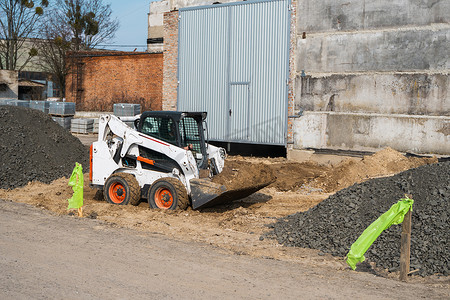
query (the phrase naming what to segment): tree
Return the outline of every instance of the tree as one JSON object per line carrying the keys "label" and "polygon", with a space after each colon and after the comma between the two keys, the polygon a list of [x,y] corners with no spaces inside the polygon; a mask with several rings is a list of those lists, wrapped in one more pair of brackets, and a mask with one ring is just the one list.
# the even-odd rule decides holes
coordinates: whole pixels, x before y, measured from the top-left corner
{"label": "tree", "polygon": [[[26,43],[31,38],[36,37],[37,33],[36,30],[39,24],[39,21],[44,14],[44,10],[49,4],[48,0],[40,0],[41,6],[36,6],[32,0],[0,0],[0,69],[16,70],[18,67],[20,71],[29,61],[32,57],[37,55],[37,50],[33,47],[26,48]],[[25,59],[23,55],[27,56]]]}
{"label": "tree", "polygon": [[38,48],[41,59],[41,65],[45,70],[53,75],[53,80],[60,86],[63,97],[65,93],[65,79],[72,64],[71,60],[67,58],[69,52],[74,52],[82,50],[91,50],[101,43],[107,42],[114,37],[119,25],[117,20],[111,17],[111,9],[109,4],[105,5],[101,0],[57,0],[51,11],[47,16],[42,28],[43,39]]}
{"label": "tree", "polygon": [[99,44],[112,39],[119,26],[117,20],[111,17],[112,12],[109,4],[103,4],[101,0],[57,0],[59,12],[55,17],[58,18],[60,23],[67,24],[68,28],[71,33],[73,39],[72,42],[75,50],[87,50],[95,48]]}
{"label": "tree", "polygon": [[37,45],[40,60],[38,63],[42,70],[52,75],[53,80],[60,88],[63,97],[65,93],[65,78],[68,72],[68,65],[66,62],[66,54],[72,49],[71,40],[71,34],[66,27],[52,19],[48,19],[42,26],[42,38]]}

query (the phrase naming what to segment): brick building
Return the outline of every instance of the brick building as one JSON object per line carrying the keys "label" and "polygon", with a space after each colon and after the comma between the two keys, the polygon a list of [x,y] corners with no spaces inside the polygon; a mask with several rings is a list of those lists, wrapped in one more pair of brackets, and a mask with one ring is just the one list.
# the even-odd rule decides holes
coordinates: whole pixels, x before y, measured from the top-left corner
{"label": "brick building", "polygon": [[66,78],[66,101],[75,102],[78,111],[112,111],[114,103],[137,103],[141,105],[141,110],[161,110],[162,106],[162,87],[163,65],[163,53],[123,52],[97,52],[78,52],[69,55],[68,62],[71,67]]}

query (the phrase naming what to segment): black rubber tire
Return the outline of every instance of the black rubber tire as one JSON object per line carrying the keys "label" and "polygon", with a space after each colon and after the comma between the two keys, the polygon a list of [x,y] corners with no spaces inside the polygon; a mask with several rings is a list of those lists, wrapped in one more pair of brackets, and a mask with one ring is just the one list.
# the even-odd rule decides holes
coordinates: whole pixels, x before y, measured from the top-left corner
{"label": "black rubber tire", "polygon": [[[131,204],[134,205],[138,205],[140,200],[140,187],[136,179],[132,174],[126,173],[115,173],[110,176],[106,181],[103,190],[104,197],[107,202],[112,204],[123,205]],[[117,189],[114,193],[115,187]],[[123,193],[126,195],[122,197]]]}
{"label": "black rubber tire", "polygon": [[100,201],[105,199],[104,196],[103,190],[101,189],[97,189],[96,194],[94,196],[94,200],[96,200]]}
{"label": "black rubber tire", "polygon": [[[149,190],[148,195],[148,201],[150,208],[154,209],[185,210],[189,205],[189,198],[185,186],[176,178],[167,177],[159,179],[154,182]],[[170,207],[162,207],[157,205],[156,193],[161,190],[165,190],[169,191],[173,198],[173,201]]]}

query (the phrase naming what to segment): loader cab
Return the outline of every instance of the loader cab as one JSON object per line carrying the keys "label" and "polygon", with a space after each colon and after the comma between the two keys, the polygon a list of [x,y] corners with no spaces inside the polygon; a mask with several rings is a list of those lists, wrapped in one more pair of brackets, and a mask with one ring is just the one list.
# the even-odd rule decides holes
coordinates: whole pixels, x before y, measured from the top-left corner
{"label": "loader cab", "polygon": [[155,138],[181,148],[189,148],[193,153],[196,158],[198,167],[201,169],[206,169],[208,164],[207,159],[207,154],[203,123],[206,118],[206,112],[183,112],[161,111],[149,111],[144,113],[143,112],[137,125],[138,131]]}

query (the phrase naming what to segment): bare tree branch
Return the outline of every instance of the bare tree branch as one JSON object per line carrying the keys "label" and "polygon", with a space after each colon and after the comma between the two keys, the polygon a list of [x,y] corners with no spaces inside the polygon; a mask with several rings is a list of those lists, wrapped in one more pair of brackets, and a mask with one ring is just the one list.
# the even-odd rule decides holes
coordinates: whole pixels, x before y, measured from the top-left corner
{"label": "bare tree branch", "polygon": [[42,25],[41,30],[43,37],[43,41],[39,44],[38,49],[41,60],[40,65],[43,69],[52,74],[54,80],[60,86],[63,98],[65,93],[65,80],[70,68],[71,61],[67,59],[67,55],[70,51],[91,50],[100,43],[108,41],[112,39],[119,26],[118,20],[112,18],[111,6],[103,4],[102,0],[56,0]]}
{"label": "bare tree branch", "polygon": [[[44,11],[41,7],[35,6],[34,2],[30,0],[0,0],[0,68],[12,70],[21,69],[31,60],[32,55],[29,55],[25,43],[27,39],[36,37],[37,35],[36,29],[38,28],[41,17]],[[47,0],[41,1],[41,5],[45,7],[47,4]],[[27,56],[19,66],[19,61],[23,56]]]}

